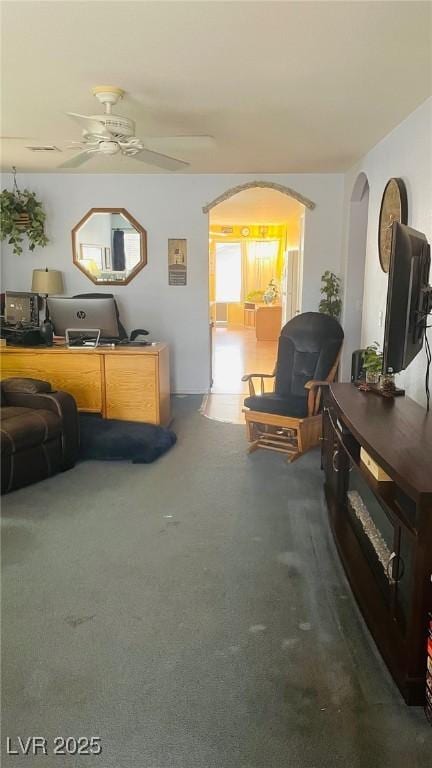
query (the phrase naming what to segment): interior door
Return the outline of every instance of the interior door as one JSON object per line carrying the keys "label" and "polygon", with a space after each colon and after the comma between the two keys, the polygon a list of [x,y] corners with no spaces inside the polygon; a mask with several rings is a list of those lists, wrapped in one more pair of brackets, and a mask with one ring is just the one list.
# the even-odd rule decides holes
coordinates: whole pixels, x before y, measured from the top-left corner
{"label": "interior door", "polygon": [[213,379],[214,357],[214,350],[213,337],[214,327],[215,323],[210,319],[209,326],[209,332],[210,354],[210,381],[209,388],[211,389],[213,385]]}
{"label": "interior door", "polygon": [[303,281],[304,255],[305,227],[305,216],[304,212],[300,218],[300,233],[298,255],[297,280],[296,302],[295,315],[302,312]]}
{"label": "interior door", "polygon": [[283,304],[282,320],[284,324],[294,317],[300,311],[299,302],[300,297],[299,290],[299,267],[300,263],[299,256],[299,252],[297,249],[287,250],[285,274],[283,281],[285,291],[282,292],[282,306]]}

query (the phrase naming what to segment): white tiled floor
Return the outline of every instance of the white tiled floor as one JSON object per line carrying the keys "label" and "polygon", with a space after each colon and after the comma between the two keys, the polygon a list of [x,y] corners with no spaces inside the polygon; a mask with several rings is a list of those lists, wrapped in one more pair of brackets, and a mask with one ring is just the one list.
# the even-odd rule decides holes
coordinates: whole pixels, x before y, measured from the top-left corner
{"label": "white tiled floor", "polygon": [[[247,373],[271,373],[274,369],[277,352],[277,342],[265,342],[256,340],[254,329],[244,328],[236,328],[216,327],[213,332],[213,386],[210,395],[203,399],[202,414],[216,420],[238,424],[244,424],[244,417],[242,411],[244,398],[248,393],[248,384],[241,381],[242,376]],[[273,379],[265,383],[270,390],[273,385]]]}
{"label": "white tiled floor", "polygon": [[266,341],[256,341],[255,330],[251,328],[237,328],[215,327],[213,333],[213,381],[212,394],[239,394],[248,392],[248,385],[242,382],[241,378],[244,374],[257,372],[270,373],[274,370],[277,353],[277,341],[272,342]]}
{"label": "white tiled floor", "polygon": [[245,394],[211,394],[204,397],[201,409],[202,414],[211,419],[237,424],[245,424],[244,416],[242,411]]}

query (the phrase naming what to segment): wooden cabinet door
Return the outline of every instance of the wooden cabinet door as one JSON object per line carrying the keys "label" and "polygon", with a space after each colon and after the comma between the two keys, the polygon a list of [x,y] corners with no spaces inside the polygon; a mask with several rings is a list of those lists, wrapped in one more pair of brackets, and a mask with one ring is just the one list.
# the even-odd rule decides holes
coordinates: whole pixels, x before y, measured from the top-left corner
{"label": "wooden cabinet door", "polygon": [[256,339],[259,341],[277,341],[280,334],[282,322],[282,307],[279,305],[275,306],[268,306],[258,307],[256,311],[255,325],[256,329]]}
{"label": "wooden cabinet door", "polygon": [[146,422],[155,424],[159,424],[159,392],[157,372],[157,355],[120,354],[111,356],[107,353],[104,357],[105,363],[105,417],[111,419],[117,419]]}
{"label": "wooden cabinet door", "polygon": [[344,456],[339,439],[333,427],[328,413],[328,409],[324,409],[323,416],[322,455],[321,461],[325,476],[325,481],[326,489],[336,508],[343,502],[343,479],[342,462],[344,462]]}
{"label": "wooden cabinet door", "polygon": [[17,350],[2,354],[1,359],[1,378],[18,377],[26,377],[48,381],[54,389],[63,390],[73,395],[80,410],[92,412],[102,412],[102,406],[103,398],[102,393],[101,370],[103,363],[101,354],[93,354],[90,350],[83,352],[75,350],[64,353],[54,350],[47,352]]}

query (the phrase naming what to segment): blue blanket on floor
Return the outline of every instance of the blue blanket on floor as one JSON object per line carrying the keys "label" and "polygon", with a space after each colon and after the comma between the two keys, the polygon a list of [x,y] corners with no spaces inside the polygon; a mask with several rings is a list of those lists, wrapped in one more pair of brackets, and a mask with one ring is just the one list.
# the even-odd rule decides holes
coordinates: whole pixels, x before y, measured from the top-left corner
{"label": "blue blanket on floor", "polygon": [[80,459],[115,460],[129,459],[134,463],[151,463],[168,451],[176,442],[176,434],[171,430],[161,426],[138,422],[104,419],[96,414],[80,413]]}

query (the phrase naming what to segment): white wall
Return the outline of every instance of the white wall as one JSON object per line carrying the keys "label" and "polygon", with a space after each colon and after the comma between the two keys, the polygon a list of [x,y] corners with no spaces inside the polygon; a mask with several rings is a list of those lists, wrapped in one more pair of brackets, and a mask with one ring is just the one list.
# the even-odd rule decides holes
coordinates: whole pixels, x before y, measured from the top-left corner
{"label": "white wall", "polygon": [[[381,269],[378,254],[378,224],[381,199],[387,180],[392,177],[401,177],[406,184],[408,199],[408,224],[426,234],[428,241],[432,242],[432,99],[429,99],[371,150],[345,177],[344,212],[344,272],[349,271],[348,234],[349,212],[352,190],[359,173],[364,172],[368,179],[370,190],[363,305],[361,344],[363,346],[376,340],[382,343],[385,324],[379,325],[379,312],[385,317],[388,277]],[[426,358],[423,350],[406,370],[398,376],[398,385],[403,386],[411,397],[421,403],[425,403],[424,380]],[[348,378],[348,357],[357,344],[354,339],[346,338],[343,377]],[[350,282],[345,278],[345,285]],[[345,311],[350,311],[346,305]]]}
{"label": "white wall", "polygon": [[[47,214],[47,232],[50,242],[48,246],[30,253],[25,247],[22,256],[13,256],[10,246],[3,244],[2,273],[3,289],[30,290],[32,268],[48,267],[63,270],[66,294],[92,291],[95,287],[72,263],[71,230],[90,207],[124,207],[146,228],[148,235],[148,264],[128,286],[101,287],[97,289],[108,292],[115,290],[123,322],[128,330],[138,327],[149,328],[153,340],[166,340],[171,348],[172,385],[175,392],[206,392],[209,384],[208,275],[208,221],[201,208],[229,188],[257,178],[287,185],[314,201],[317,208],[306,213],[303,295],[303,311],[318,309],[320,276],[325,269],[340,272],[343,190],[344,176],[339,174],[221,175],[187,175],[30,174],[17,177],[20,187],[33,189],[44,203]],[[169,287],[167,271],[167,241],[169,237],[188,238],[188,287]],[[11,188],[12,178],[4,174],[1,186]]]}
{"label": "white wall", "polygon": [[341,359],[341,380],[349,380],[351,369],[351,359],[353,350],[361,348],[364,280],[367,240],[367,235],[369,204],[369,185],[365,174],[361,173],[357,177],[350,199],[345,225],[347,239],[346,244],[349,269],[345,270],[343,286],[342,322],[345,334],[345,338]]}
{"label": "white wall", "polygon": [[76,237],[76,248],[78,257],[81,257],[80,245],[95,245],[112,249],[112,240],[111,217],[109,213],[99,213],[90,217],[78,231]]}

